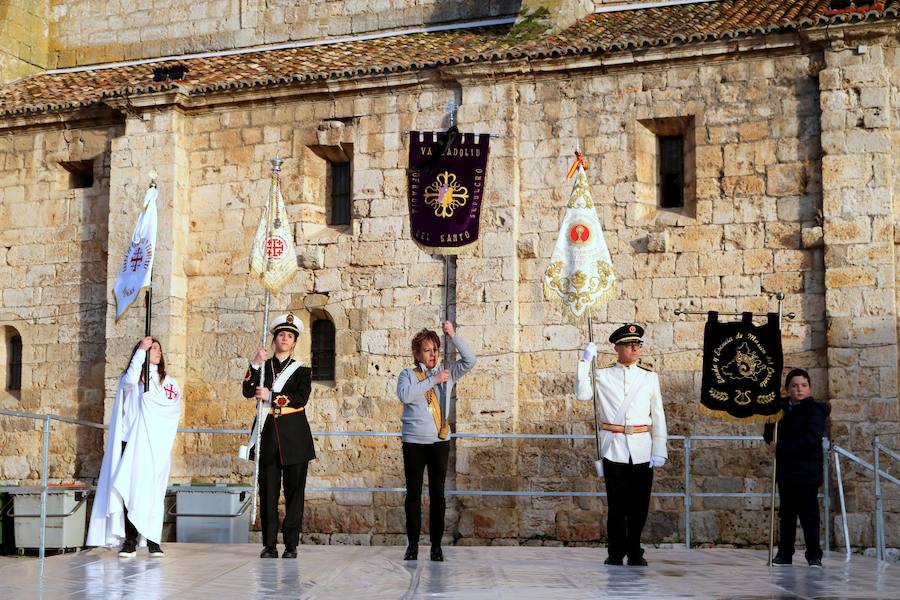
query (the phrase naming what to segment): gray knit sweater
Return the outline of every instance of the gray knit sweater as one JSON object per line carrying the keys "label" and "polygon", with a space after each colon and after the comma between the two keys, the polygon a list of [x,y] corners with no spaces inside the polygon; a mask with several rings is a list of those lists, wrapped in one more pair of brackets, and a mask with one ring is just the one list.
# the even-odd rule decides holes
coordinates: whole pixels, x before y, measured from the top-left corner
{"label": "gray knit sweater", "polygon": [[457,335],[452,338],[461,358],[449,364],[450,378],[446,384],[436,385],[433,374],[445,368],[440,362],[434,370],[425,370],[429,376],[420,382],[411,368],[404,369],[398,377],[397,395],[404,406],[402,421],[401,438],[403,442],[421,444],[431,444],[440,441],[434,419],[428,408],[425,394],[430,388],[435,387],[445,418],[451,412],[447,399],[452,397],[452,389],[455,382],[475,366],[476,357],[461,336]]}

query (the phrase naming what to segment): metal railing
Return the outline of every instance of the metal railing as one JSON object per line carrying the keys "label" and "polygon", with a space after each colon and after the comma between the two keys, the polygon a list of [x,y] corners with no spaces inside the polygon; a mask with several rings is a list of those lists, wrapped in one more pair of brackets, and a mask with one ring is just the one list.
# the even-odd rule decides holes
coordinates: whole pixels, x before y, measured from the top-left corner
{"label": "metal railing", "polygon": [[[650,496],[682,498],[683,507],[684,543],[689,550],[692,545],[691,515],[693,498],[767,498],[770,494],[766,492],[704,492],[692,490],[691,456],[696,443],[710,441],[763,441],[762,436],[697,435],[693,436],[670,435],[668,440],[681,442],[684,450],[683,471],[683,491],[665,492],[653,492]],[[32,490],[41,494],[39,557],[44,559],[46,519],[54,515],[47,515],[47,497],[49,489],[49,443],[51,432],[51,422],[55,421],[98,429],[108,429],[106,425],[65,416],[0,409],[0,415],[32,419],[43,423],[42,446],[41,486],[32,488],[0,487],[0,491],[15,491]],[[598,491],[492,490],[457,490],[446,490],[446,495],[465,496],[560,497],[605,497],[607,493]],[[593,434],[482,433],[453,433],[451,437],[461,439],[595,440]],[[833,448],[844,524],[845,546],[849,549],[842,481],[838,457],[842,455],[869,469],[874,468],[858,457],[838,446],[830,446],[827,438],[822,439],[824,449]],[[306,491],[314,493],[371,493],[406,492],[404,487],[309,487]],[[829,452],[825,451],[823,466],[824,476],[823,501],[825,532],[825,547],[830,548],[830,520],[831,506],[828,471]],[[400,437],[400,433],[386,432],[313,431],[314,437]],[[241,429],[179,428],[178,433],[248,435],[250,431]],[[883,512],[879,501],[876,506],[876,514],[880,520],[881,556],[883,552]],[[897,459],[896,454],[878,443],[877,438],[873,445],[877,452],[884,452]],[[898,480],[879,470],[875,473],[899,485]],[[880,498],[880,482],[876,475],[876,499]],[[80,486],[76,489],[91,491],[90,487]]]}
{"label": "metal railing", "polygon": [[873,437],[873,465],[867,462],[855,454],[835,444],[831,447],[835,460],[835,470],[841,509],[843,536],[846,555],[845,560],[849,561],[851,556],[848,521],[847,521],[842,469],[840,460],[842,456],[872,472],[874,477],[875,505],[874,509],[876,556],[879,561],[883,561],[885,544],[884,533],[883,508],[881,485],[882,478],[900,487],[900,480],[892,476],[880,468],[880,454],[884,452],[894,459],[900,459],[896,453],[880,443],[878,435]]}

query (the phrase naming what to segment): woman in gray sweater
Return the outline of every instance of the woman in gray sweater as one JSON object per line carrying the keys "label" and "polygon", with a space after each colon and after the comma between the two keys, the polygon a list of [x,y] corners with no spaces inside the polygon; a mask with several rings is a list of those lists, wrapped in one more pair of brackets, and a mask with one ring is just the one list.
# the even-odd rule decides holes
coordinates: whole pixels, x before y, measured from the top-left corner
{"label": "woman in gray sweater", "polygon": [[430,508],[429,512],[431,549],[430,556],[432,561],[443,561],[441,542],[444,529],[445,507],[444,488],[448,464],[450,431],[447,419],[450,412],[450,400],[454,383],[474,367],[476,358],[465,341],[455,335],[455,329],[449,321],[444,321],[441,328],[454,342],[461,358],[447,365],[440,365],[440,338],[435,331],[424,329],[415,335],[411,343],[414,367],[404,369],[398,377],[397,394],[404,406],[401,432],[406,488],[405,509],[408,544],[403,560],[417,560],[419,535],[421,527],[421,499],[424,471],[428,469]]}

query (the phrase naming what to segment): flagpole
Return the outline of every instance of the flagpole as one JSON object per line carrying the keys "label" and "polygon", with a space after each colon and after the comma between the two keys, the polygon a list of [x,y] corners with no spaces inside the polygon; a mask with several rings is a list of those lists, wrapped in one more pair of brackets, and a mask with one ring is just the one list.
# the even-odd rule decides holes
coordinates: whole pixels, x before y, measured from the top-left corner
{"label": "flagpole", "polygon": [[[591,360],[591,364],[590,368],[591,374],[591,384],[595,423],[594,429],[598,457],[598,461],[602,466],[602,459],[600,435],[600,429],[597,394],[595,376],[596,378],[596,354]],[[594,343],[592,316],[589,311],[587,315],[588,332],[589,342]],[[597,469],[598,475],[602,472],[599,466]]]}
{"label": "flagpole", "polygon": [[[264,409],[263,399],[257,399],[257,434],[255,452],[253,486],[253,499],[250,522],[255,524],[258,508],[258,493],[261,449],[263,432],[266,416]],[[272,184],[266,208],[266,240],[271,239],[273,221],[274,203],[277,192],[280,170],[283,161],[276,151],[276,156],[270,161],[272,172]],[[264,307],[261,328],[261,348],[266,347],[267,333],[271,294],[267,286],[264,296]],[[264,383],[265,372],[263,363],[260,374],[260,384]],[[266,260],[264,269],[268,270],[270,261]]]}
{"label": "flagpole", "polygon": [[[151,284],[145,291],[145,337],[149,337],[151,333],[152,307],[152,294],[151,290],[152,284],[152,271],[151,274]],[[144,393],[149,391],[150,366],[149,357],[150,353],[148,349],[145,356],[145,360],[143,369],[144,383]],[[151,179],[150,188],[156,188],[157,184],[154,176],[151,173]],[[143,206],[142,210],[147,208]]]}
{"label": "flagpole", "polygon": [[[768,566],[772,566],[774,542],[775,519],[774,515],[775,509],[776,477],[777,454],[773,453],[772,472],[772,483],[770,501],[770,529],[768,555]],[[779,338],[781,335],[782,317],[784,296],[783,292],[776,293],[777,303]],[[773,425],[773,443],[777,449],[778,429],[778,422]]]}

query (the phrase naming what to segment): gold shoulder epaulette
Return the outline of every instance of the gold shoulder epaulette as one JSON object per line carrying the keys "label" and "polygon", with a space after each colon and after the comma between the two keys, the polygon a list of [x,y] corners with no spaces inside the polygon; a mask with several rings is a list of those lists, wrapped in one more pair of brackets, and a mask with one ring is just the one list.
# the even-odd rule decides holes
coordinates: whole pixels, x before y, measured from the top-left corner
{"label": "gold shoulder epaulette", "polygon": [[641,368],[647,371],[652,372],[654,371],[653,365],[650,363],[643,362],[639,362],[638,365]]}

